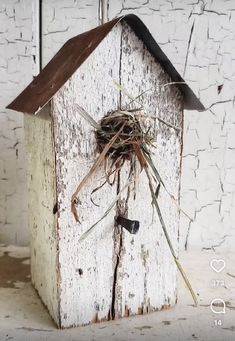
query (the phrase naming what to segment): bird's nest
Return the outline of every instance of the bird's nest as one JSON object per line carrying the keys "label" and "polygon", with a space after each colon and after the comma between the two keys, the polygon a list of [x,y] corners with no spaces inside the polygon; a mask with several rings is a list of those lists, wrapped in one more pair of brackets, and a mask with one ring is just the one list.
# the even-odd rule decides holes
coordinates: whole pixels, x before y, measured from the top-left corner
{"label": "bird's nest", "polygon": [[[130,193],[130,188],[134,181],[136,174],[134,165],[138,159],[141,170],[144,170],[148,179],[149,187],[152,200],[152,204],[156,211],[170,250],[177,266],[181,274],[193,297],[195,304],[197,304],[197,298],[179,262],[171,242],[158,202],[158,192],[161,185],[168,194],[173,202],[177,204],[177,200],[169,193],[159,174],[152,159],[152,148],[154,144],[154,135],[150,133],[151,129],[147,127],[146,121],[150,116],[143,114],[142,109],[132,110],[118,110],[107,113],[98,123],[81,107],[77,105],[77,110],[81,116],[85,118],[87,122],[94,127],[98,149],[100,153],[87,175],[83,179],[77,188],[71,199],[71,209],[77,222],[80,222],[77,208],[80,202],[79,198],[79,194],[81,190],[87,182],[87,181],[107,159],[110,161],[108,171],[106,168],[106,179],[104,183],[93,191],[99,190],[108,181],[112,186],[115,182],[116,174],[120,174],[120,170],[126,161],[129,161],[130,166],[130,170],[127,184],[122,188],[118,188],[118,193],[116,197],[102,217],[89,228],[79,239],[83,241],[99,222],[105,218],[117,203],[119,201],[121,192],[127,188]],[[135,221],[128,221],[130,228],[128,229],[130,233],[137,233],[139,226],[139,222]],[[178,128],[158,118],[160,122],[165,124],[169,127],[178,130]],[[121,225],[126,224],[126,218],[122,216],[118,223]],[[111,184],[110,177],[114,173],[114,180]]]}
{"label": "bird's nest", "polygon": [[115,141],[109,149],[107,155],[112,159],[117,160],[119,159],[124,161],[127,160],[131,160],[136,150],[145,144],[149,144],[153,142],[153,139],[149,132],[150,131],[144,132],[143,128],[136,114],[132,112],[128,111],[122,111],[117,110],[109,113],[103,117],[100,123],[100,128],[96,130],[96,135],[97,143],[100,153],[102,152],[104,148],[117,133],[118,135]]}
{"label": "bird's nest", "polygon": [[148,159],[150,155],[148,150],[154,145],[154,138],[150,131],[151,131],[151,127],[147,128],[148,124],[146,124],[147,116],[142,114],[141,110],[118,110],[107,113],[98,123],[93,120],[94,119],[79,106],[79,113],[94,127],[98,150],[100,154],[98,158],[93,165],[89,172],[79,185],[72,199],[72,210],[77,221],[80,222],[76,207],[79,203],[79,199],[78,195],[88,180],[96,171],[99,166],[104,163],[105,167],[105,182],[91,193],[91,201],[95,204],[92,198],[92,194],[101,188],[107,182],[111,185],[113,185],[119,174],[122,167],[126,161],[128,161],[130,170],[129,177],[129,183],[136,182],[136,160],[138,160],[141,167],[141,170],[146,167]]}

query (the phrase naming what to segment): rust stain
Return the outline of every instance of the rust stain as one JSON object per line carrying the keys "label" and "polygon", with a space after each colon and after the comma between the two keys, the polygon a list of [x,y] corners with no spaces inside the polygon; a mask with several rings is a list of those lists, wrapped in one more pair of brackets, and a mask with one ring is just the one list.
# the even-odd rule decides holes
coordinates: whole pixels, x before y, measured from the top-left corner
{"label": "rust stain", "polygon": [[166,304],[162,306],[161,309],[162,310],[167,310],[171,308],[171,305],[168,305]]}
{"label": "rust stain", "polygon": [[134,14],[130,14],[117,18],[110,21],[91,30],[76,36],[67,41],[40,73],[22,92],[14,101],[7,106],[7,108],[26,113],[34,114],[48,102],[91,54],[114,27],[119,22],[125,21],[133,30],[139,38],[145,45],[147,49],[160,64],[165,72],[171,77],[172,81],[177,83],[176,85],[182,93],[184,106],[185,109],[200,110],[205,110],[205,108],[174,67],[170,61],[153,38],[145,24]]}
{"label": "rust stain", "polygon": [[101,318],[99,318],[98,313],[98,311],[95,315],[95,316],[91,322],[87,324],[82,324],[82,326],[87,325],[89,325],[93,323],[103,323],[111,320],[112,319],[110,314],[111,314],[110,310],[109,309],[108,315]]}
{"label": "rust stain", "polygon": [[130,308],[129,310],[127,306],[125,306],[125,310],[124,317],[129,317],[130,315]]}
{"label": "rust stain", "polygon": [[98,317],[98,311],[95,315],[94,320],[93,318],[92,323],[99,323],[100,321]]}
{"label": "rust stain", "polygon": [[16,282],[30,282],[30,266],[29,264],[25,264],[23,263],[24,261],[29,259],[29,257],[19,258],[9,256],[9,252],[4,251],[4,255],[0,257],[0,288],[16,288],[15,283]]}
{"label": "rust stain", "polygon": [[138,312],[137,313],[133,313],[130,308],[126,305],[125,304],[125,309],[124,314],[122,317],[121,315],[115,316],[115,320],[118,320],[127,317],[132,317],[140,315],[144,315],[158,312],[159,311],[169,309],[173,307],[170,305],[164,304],[166,305],[163,305],[159,308],[155,308],[151,306],[141,307],[138,308]]}
{"label": "rust stain", "polygon": [[[147,307],[145,311],[143,307],[138,307],[138,312],[136,313],[131,312],[131,309],[126,306],[125,307],[125,311],[123,316],[120,314],[116,315],[114,319],[113,319],[111,315],[111,311],[109,309],[108,315],[102,318],[98,318],[98,311],[95,315],[93,319],[89,322],[76,325],[73,324],[66,327],[61,326],[59,327],[61,330],[65,330],[76,327],[82,327],[87,326],[93,324],[104,323],[113,320],[117,320],[130,317],[134,317],[140,315],[144,315],[152,313],[155,313],[164,309],[168,309],[171,308],[171,305],[164,305],[159,308]],[[136,327],[136,329],[140,328],[141,329],[148,329],[153,328],[150,326],[144,326],[140,327]],[[162,321],[162,322],[166,326],[168,321]],[[106,328],[106,326],[99,328],[102,329]]]}

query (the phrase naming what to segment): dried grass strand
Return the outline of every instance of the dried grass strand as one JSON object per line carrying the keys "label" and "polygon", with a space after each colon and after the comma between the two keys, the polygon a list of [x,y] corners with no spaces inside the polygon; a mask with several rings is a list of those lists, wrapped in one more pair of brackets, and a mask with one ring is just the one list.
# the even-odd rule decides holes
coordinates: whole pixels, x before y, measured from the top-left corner
{"label": "dried grass strand", "polygon": [[88,230],[81,235],[78,241],[81,242],[93,231],[96,226],[97,225],[106,217],[115,205],[120,198],[120,197],[124,190],[130,187],[133,182],[132,178],[131,180],[127,182],[125,186],[120,190],[118,194],[115,198],[111,204],[99,220],[94,223]]}
{"label": "dried grass strand", "polygon": [[79,198],[78,195],[81,190],[87,182],[89,178],[93,175],[97,168],[101,165],[104,160],[106,155],[120,134],[122,129],[125,124],[124,122],[124,124],[110,141],[104,148],[100,155],[97,159],[93,165],[90,170],[83,179],[78,186],[76,190],[72,196],[71,201],[71,210],[74,215],[76,221],[80,223],[80,222],[76,207],[77,206],[79,202]]}
{"label": "dried grass strand", "polygon": [[172,244],[164,221],[161,212],[153,186],[149,172],[148,167],[145,167],[145,171],[149,181],[149,187],[151,192],[152,200],[158,215],[166,240],[177,267],[180,272],[185,283],[190,292],[196,307],[198,303],[196,295],[186,274],[177,257]]}

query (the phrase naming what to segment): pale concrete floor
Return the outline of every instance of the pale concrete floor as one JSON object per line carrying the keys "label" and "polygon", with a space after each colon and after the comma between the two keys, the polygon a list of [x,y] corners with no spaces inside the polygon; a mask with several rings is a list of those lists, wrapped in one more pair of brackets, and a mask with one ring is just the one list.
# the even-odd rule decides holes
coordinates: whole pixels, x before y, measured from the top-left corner
{"label": "pale concrete floor", "polygon": [[[36,340],[58,341],[63,340],[68,341],[124,340],[133,341],[144,340],[148,341],[157,340],[166,341],[175,340],[184,341],[188,340],[209,341],[235,341],[235,254],[221,254],[211,251],[182,253],[180,258],[194,287],[199,294],[199,300],[200,304],[197,308],[192,306],[192,300],[181,279],[180,281],[179,302],[175,308],[143,316],[138,316],[115,321],[96,324],[90,326],[66,330],[57,330],[37,295],[31,286],[29,280],[28,248],[7,247],[1,246],[0,251],[0,341],[15,340],[19,341]],[[220,298],[226,302],[226,314],[214,314],[210,309],[211,299]],[[226,262],[226,268],[219,274],[210,268],[210,261],[214,258],[218,259],[223,258]],[[224,286],[213,287],[212,279],[217,279],[224,281]],[[222,321],[222,326],[215,326],[215,319]]]}

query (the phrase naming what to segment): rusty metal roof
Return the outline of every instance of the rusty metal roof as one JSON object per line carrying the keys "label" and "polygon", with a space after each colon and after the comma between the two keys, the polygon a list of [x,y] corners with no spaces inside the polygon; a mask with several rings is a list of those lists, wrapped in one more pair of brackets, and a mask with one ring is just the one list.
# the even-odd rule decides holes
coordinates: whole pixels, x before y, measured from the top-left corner
{"label": "rusty metal roof", "polygon": [[79,35],[67,41],[40,73],[13,102],[8,105],[7,108],[22,112],[33,114],[39,111],[47,103],[88,57],[119,21],[124,21],[132,28],[135,33],[143,42],[149,51],[161,65],[164,70],[169,74],[173,82],[182,82],[176,85],[183,94],[185,109],[203,111],[205,108],[187,84],[182,84],[184,81],[156,42],[143,22],[135,15],[130,14],[119,18],[117,18],[96,28]]}

